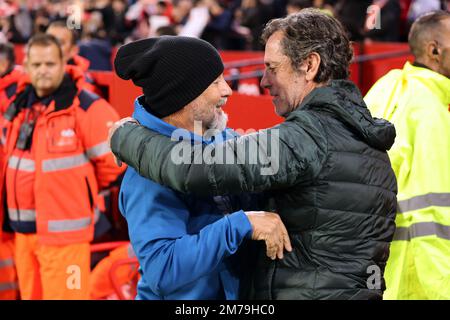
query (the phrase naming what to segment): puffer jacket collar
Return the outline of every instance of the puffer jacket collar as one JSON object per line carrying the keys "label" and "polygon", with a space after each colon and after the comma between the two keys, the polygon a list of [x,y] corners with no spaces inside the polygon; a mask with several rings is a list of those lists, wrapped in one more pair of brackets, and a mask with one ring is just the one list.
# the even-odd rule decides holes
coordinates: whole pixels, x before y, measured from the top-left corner
{"label": "puffer jacket collar", "polygon": [[359,90],[351,81],[345,80],[332,80],[327,86],[316,88],[305,98],[298,108],[289,115],[286,120],[296,116],[297,112],[311,110],[324,110],[330,112],[341,121],[358,133],[370,146],[383,151],[390,149],[394,142],[395,138],[395,128],[393,124],[383,119],[372,118],[368,109]]}

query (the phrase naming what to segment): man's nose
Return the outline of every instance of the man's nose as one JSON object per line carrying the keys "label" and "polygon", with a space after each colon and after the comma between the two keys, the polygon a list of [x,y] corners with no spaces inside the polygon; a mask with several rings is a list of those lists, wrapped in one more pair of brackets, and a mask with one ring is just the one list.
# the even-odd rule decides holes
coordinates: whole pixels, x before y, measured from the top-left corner
{"label": "man's nose", "polygon": [[266,71],[264,71],[263,76],[261,79],[260,84],[261,87],[266,88],[270,87],[270,86],[269,82],[267,78]]}
{"label": "man's nose", "polygon": [[40,74],[44,74],[46,73],[48,68],[44,65],[41,65],[38,69],[38,73]]}
{"label": "man's nose", "polygon": [[222,89],[222,95],[223,97],[227,97],[232,95],[232,90],[226,81],[222,82],[224,83]]}

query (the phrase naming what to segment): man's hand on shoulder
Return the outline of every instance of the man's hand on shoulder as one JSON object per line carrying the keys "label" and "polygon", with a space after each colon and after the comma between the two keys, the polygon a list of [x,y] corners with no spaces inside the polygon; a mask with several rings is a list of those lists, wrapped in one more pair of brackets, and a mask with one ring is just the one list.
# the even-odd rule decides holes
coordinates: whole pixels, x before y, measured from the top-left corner
{"label": "man's hand on shoulder", "polygon": [[[117,121],[113,124],[111,126],[109,129],[108,136],[108,144],[111,151],[112,153],[111,145],[111,141],[112,137],[117,129],[123,126],[125,123],[130,122],[138,124],[140,123],[135,119],[131,117],[125,117],[127,118],[123,118]],[[122,165],[122,161],[117,158],[113,153],[114,158],[115,162],[119,167]]]}

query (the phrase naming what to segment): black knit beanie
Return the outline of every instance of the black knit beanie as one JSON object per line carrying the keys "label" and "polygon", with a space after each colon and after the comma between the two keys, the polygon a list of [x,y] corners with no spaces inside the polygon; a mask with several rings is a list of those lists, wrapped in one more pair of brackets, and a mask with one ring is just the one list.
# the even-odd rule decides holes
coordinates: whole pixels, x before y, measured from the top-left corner
{"label": "black knit beanie", "polygon": [[160,37],[144,39],[121,46],[118,51],[114,62],[116,74],[125,81],[131,79],[135,85],[142,87],[147,105],[146,109],[154,115],[161,118],[171,114],[181,109],[197,97],[217,78],[223,73],[224,67],[218,51],[208,42],[196,38],[176,36],[164,36]]}

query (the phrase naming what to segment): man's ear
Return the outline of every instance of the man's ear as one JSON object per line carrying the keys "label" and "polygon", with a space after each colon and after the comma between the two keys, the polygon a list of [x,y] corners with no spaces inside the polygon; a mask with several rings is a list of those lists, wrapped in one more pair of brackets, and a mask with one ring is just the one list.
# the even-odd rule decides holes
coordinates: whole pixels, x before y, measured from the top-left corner
{"label": "man's ear", "polygon": [[317,52],[312,52],[305,60],[303,65],[304,67],[305,74],[306,80],[310,81],[314,80],[318,72],[320,66],[321,60],[320,56]]}
{"label": "man's ear", "polygon": [[430,42],[428,42],[425,47],[425,51],[428,58],[429,59],[438,62],[439,60],[439,51],[438,44],[434,41]]}

